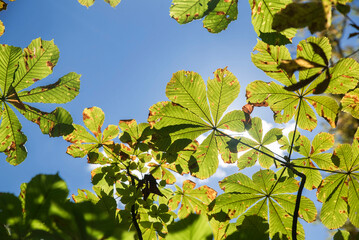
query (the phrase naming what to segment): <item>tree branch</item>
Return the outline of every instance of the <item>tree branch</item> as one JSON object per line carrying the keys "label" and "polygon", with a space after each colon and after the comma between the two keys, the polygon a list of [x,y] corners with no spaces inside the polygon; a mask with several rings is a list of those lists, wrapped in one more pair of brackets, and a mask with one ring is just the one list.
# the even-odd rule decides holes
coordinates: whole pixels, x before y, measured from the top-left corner
{"label": "tree branch", "polygon": [[301,199],[302,194],[306,180],[306,178],[305,174],[301,173],[294,168],[291,164],[287,164],[287,167],[293,171],[293,173],[294,173],[301,178],[301,182],[298,190],[295,207],[293,215],[292,230],[292,238],[293,240],[297,240],[297,227],[299,212],[299,210]]}

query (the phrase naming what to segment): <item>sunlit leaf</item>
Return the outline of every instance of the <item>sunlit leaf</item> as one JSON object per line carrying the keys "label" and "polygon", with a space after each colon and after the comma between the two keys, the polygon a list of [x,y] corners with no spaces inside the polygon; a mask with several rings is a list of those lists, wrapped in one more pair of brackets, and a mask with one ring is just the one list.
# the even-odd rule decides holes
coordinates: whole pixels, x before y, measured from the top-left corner
{"label": "sunlit leaf", "polygon": [[341,101],[342,107],[342,111],[349,113],[354,117],[358,119],[359,119],[359,89],[354,89],[354,90],[347,93],[345,95],[342,99]]}
{"label": "sunlit leaf", "polygon": [[[345,94],[350,90],[355,88],[359,80],[359,63],[353,59],[349,58],[342,58],[334,66],[329,69],[329,73],[331,77],[327,88],[325,91],[326,93],[339,94]],[[311,91],[315,87],[316,87],[318,83],[323,82],[327,75],[323,74],[318,77],[318,78],[307,90],[307,92]]]}
{"label": "sunlit leaf", "polygon": [[195,19],[199,19],[203,17],[205,13],[208,8],[208,4],[209,0],[173,0],[172,5],[170,8],[170,16],[175,19],[178,23],[183,24],[190,22]]}
{"label": "sunlit leaf", "polygon": [[320,188],[318,188],[317,196],[319,201],[323,202],[323,205],[320,216],[323,224],[330,229],[339,228],[349,219],[352,224],[357,227],[359,226],[359,217],[358,213],[359,207],[358,203],[359,199],[359,149],[358,151],[359,144],[358,140],[359,136],[359,131],[357,131],[354,138],[352,145],[346,144],[339,145],[334,151],[333,156],[333,162],[338,165],[338,173],[333,174],[325,178],[322,183]]}
{"label": "sunlit leaf", "polygon": [[[296,195],[288,193],[296,192],[298,188],[297,181],[292,178],[283,178],[279,179],[272,170],[261,170],[253,175],[252,180],[243,174],[239,173],[229,176],[219,183],[221,187],[226,192],[215,199],[212,213],[219,216],[221,212],[226,213],[228,217],[232,219],[238,217],[237,223],[242,223],[248,217],[255,215],[261,217],[263,222],[265,219],[269,226],[269,235],[272,239],[275,234],[285,235],[289,238],[291,235],[292,215],[294,210]],[[306,202],[300,207],[299,216],[309,222],[315,221],[316,209],[312,201],[302,196],[302,201]],[[298,224],[297,235],[298,239],[304,239],[304,231],[300,224]],[[306,210],[308,207],[309,211]]]}
{"label": "sunlit leaf", "polygon": [[270,149],[265,146],[272,143],[278,140],[282,137],[282,132],[279,128],[274,128],[269,131],[263,136],[262,120],[259,118],[252,118],[252,127],[247,131],[254,140],[252,141],[243,137],[239,140],[245,142],[253,148],[241,156],[238,160],[238,166],[241,170],[245,167],[249,167],[254,165],[257,160],[262,167],[267,168],[271,167],[273,164],[274,153]]}
{"label": "sunlit leaf", "polygon": [[60,78],[57,82],[52,84],[35,88],[29,91],[23,91],[18,94],[19,99],[24,102],[52,103],[66,103],[74,99],[78,95],[80,86],[80,75],[75,73],[70,73]]}
{"label": "sunlit leaf", "polygon": [[70,114],[64,109],[60,107],[57,108],[53,111],[49,113],[48,112],[44,112],[36,108],[30,106],[26,104],[23,109],[17,108],[21,114],[25,115],[25,118],[37,124],[41,128],[42,133],[47,134],[52,137],[64,136],[72,132],[74,128],[73,129],[72,122],[72,118]]}
{"label": "sunlit leaf", "polygon": [[169,199],[169,203],[168,205],[171,211],[173,211],[177,209],[180,204],[178,212],[178,217],[181,219],[186,218],[190,213],[203,214],[207,213],[208,204],[217,196],[217,192],[211,188],[207,186],[202,186],[194,190],[196,184],[189,180],[184,180],[182,189],[176,186],[177,191],[175,191],[174,195]]}
{"label": "sunlit leaf", "polygon": [[167,97],[174,102],[161,102],[154,105],[150,108],[150,112],[148,120],[150,124],[161,131],[169,136],[171,141],[182,140],[188,139],[190,142],[196,139],[202,134],[209,132],[205,139],[196,150],[188,162],[189,169],[192,175],[202,179],[207,178],[214,174],[218,166],[218,151],[223,157],[225,162],[234,162],[236,158],[225,145],[228,140],[222,131],[228,130],[235,131],[243,131],[245,118],[244,113],[238,110],[230,112],[222,116],[228,107],[238,95],[239,91],[239,84],[236,78],[226,69],[219,69],[214,73],[215,79],[209,80],[207,92],[204,81],[197,73],[185,71],[180,71],[174,74],[166,89]]}
{"label": "sunlit leaf", "polygon": [[59,51],[57,47],[53,41],[46,41],[39,38],[33,40],[27,48],[24,48],[21,59],[19,61],[19,65],[16,71],[12,84],[16,91],[24,89],[30,86],[37,81],[46,77],[51,74],[59,58]]}
{"label": "sunlit leaf", "polygon": [[[250,6],[252,11],[252,22],[254,29],[260,38],[268,43],[272,45],[281,45],[285,44],[290,43],[296,32],[296,29],[288,29],[284,31],[279,33],[272,29],[273,19],[274,15],[284,8],[288,4],[292,2],[291,0],[277,0],[273,1],[265,0],[256,0],[254,1],[249,1]],[[272,35],[269,37],[263,37],[267,35]]]}
{"label": "sunlit leaf", "polygon": [[84,6],[89,7],[93,5],[95,1],[96,0],[78,0],[79,3]]}
{"label": "sunlit leaf", "polygon": [[291,58],[290,54],[287,48],[283,46],[275,46],[267,44],[259,40],[253,50],[259,52],[251,54],[252,61],[257,67],[265,72],[268,76],[273,78],[277,80],[283,84],[288,86],[296,83],[295,75],[289,77],[288,73],[278,68],[282,60],[290,60]]}
{"label": "sunlit leaf", "polygon": [[27,137],[22,133],[21,129],[22,127],[15,114],[9,106],[4,105],[4,109],[2,115],[2,119],[0,127],[0,151],[4,152],[7,156],[6,160],[12,165],[17,165],[24,161],[27,155],[26,149],[25,149],[24,145],[27,139]]}
{"label": "sunlit leaf", "polygon": [[2,117],[0,139],[1,144],[0,151],[4,152],[8,157],[9,163],[16,165],[22,162],[26,156],[26,150],[24,146],[26,138],[21,131],[21,126],[15,114],[10,108],[10,104],[14,107],[29,120],[39,125],[40,128],[43,133],[55,137],[69,134],[73,129],[71,116],[64,108],[57,108],[51,112],[45,112],[26,104],[25,102],[58,103],[65,103],[71,101],[78,94],[80,85],[79,82],[80,75],[74,73],[70,73],[59,79],[56,83],[40,87],[27,91],[21,91],[51,74],[59,58],[59,50],[53,41],[46,41],[39,38],[32,41],[28,47],[23,49],[6,45],[0,45],[0,117]]}
{"label": "sunlit leaf", "polygon": [[[74,130],[73,132],[66,136],[64,136],[64,139],[72,144],[67,149],[67,153],[74,157],[78,157],[82,158],[87,154],[89,163],[106,164],[112,162],[104,154],[99,151],[99,148],[104,147],[105,152],[111,151],[113,147],[113,143],[112,139],[117,137],[119,133],[119,128],[114,125],[109,125],[102,133],[101,129],[105,118],[104,112],[99,108],[95,107],[84,109],[83,114],[83,119],[86,126],[95,136],[91,135],[82,125],[73,124]],[[113,160],[117,160],[115,157]]]}
{"label": "sunlit leaf", "polygon": [[226,29],[230,22],[231,22],[237,19],[238,11],[237,4],[238,0],[219,0],[214,9],[210,11],[203,21],[203,25],[209,32],[214,33],[218,33]]}

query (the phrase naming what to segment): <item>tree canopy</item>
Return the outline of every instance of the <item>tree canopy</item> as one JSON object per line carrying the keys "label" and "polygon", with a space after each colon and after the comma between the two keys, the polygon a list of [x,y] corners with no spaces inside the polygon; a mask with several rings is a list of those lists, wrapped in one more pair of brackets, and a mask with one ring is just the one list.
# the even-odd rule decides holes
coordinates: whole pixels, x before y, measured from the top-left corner
{"label": "tree canopy", "polygon": [[[333,28],[339,15],[352,26],[349,38],[357,38],[359,27],[352,19],[357,6],[349,1],[293,2],[289,0],[249,1],[252,26],[259,40],[253,43],[252,62],[270,81],[254,80],[247,85],[227,67],[218,68],[206,82],[199,73],[189,70],[177,70],[169,79],[164,91],[166,99],[150,105],[147,122],[138,122],[134,119],[121,119],[115,124],[105,124],[105,112],[98,106],[87,106],[82,113],[82,122],[76,122],[64,107],[48,108],[49,103],[71,105],[80,90],[80,75],[72,71],[52,83],[45,83],[45,78],[51,74],[59,59],[59,49],[54,42],[37,38],[24,48],[4,43],[0,47],[0,151],[9,165],[17,166],[31,161],[25,144],[28,139],[20,122],[26,119],[38,125],[42,133],[59,138],[68,143],[66,153],[73,158],[86,158],[88,164],[94,166],[90,175],[92,189],[80,189],[70,196],[66,182],[58,174],[37,174],[30,181],[19,186],[19,195],[5,192],[0,192],[0,235],[2,239],[239,239],[311,239],[311,234],[302,226],[319,219],[326,228],[335,231],[333,239],[358,239],[357,231],[342,227],[350,225],[359,229],[359,129],[347,131],[351,141],[345,142],[335,134],[322,129],[318,123],[325,122],[332,131],[337,128],[344,113],[352,119],[359,119],[358,97],[359,64],[354,57],[359,49],[354,49],[346,56],[340,51],[343,31],[335,35]],[[168,15],[181,25],[202,19],[204,28],[211,34],[222,34],[237,18],[240,6],[236,0],[173,0]],[[193,179],[213,180],[221,164],[236,165],[236,171],[221,178],[216,187],[200,184]],[[253,114],[259,112],[272,112],[275,126],[265,133],[263,116]],[[232,103],[245,92],[245,104],[239,108]],[[95,0],[77,0],[82,5],[96,9]],[[120,0],[104,0],[113,7],[121,7]],[[281,126],[293,121],[293,128],[287,134]],[[0,0],[0,12],[13,3]],[[243,171],[254,166],[256,171],[251,176]],[[277,152],[273,144],[279,145],[282,151]],[[298,29],[306,29],[298,38]],[[1,22],[2,34],[6,26]],[[213,46],[213,52],[221,46]],[[37,85],[41,79],[44,85]],[[180,183],[178,179],[187,178]]]}

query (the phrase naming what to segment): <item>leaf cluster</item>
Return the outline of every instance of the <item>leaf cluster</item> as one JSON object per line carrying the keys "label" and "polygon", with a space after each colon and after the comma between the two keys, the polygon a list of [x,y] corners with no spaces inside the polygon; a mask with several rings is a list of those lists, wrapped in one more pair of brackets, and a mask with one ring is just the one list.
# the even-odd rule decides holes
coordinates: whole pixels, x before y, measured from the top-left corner
{"label": "leaf cluster", "polygon": [[[309,37],[299,42],[294,60],[285,44],[291,43],[297,28],[307,27],[313,33],[331,26],[332,6],[345,15],[349,11],[345,0],[302,3],[293,3],[289,0],[250,0],[253,27],[260,38],[252,52],[252,62],[274,81],[268,82],[257,80],[246,86],[246,105],[240,110],[227,110],[240,93],[240,82],[227,68],[217,69],[206,83],[199,74],[191,71],[179,71],[173,74],[166,87],[167,101],[156,103],[149,110],[148,123],[137,123],[135,119],[120,120],[118,124],[104,127],[105,113],[98,107],[85,108],[83,112],[83,125],[73,124],[70,114],[60,106],[48,114],[27,103],[68,103],[79,93],[79,74],[69,73],[52,84],[27,90],[34,83],[50,75],[59,58],[59,52],[54,42],[36,39],[25,49],[4,45],[0,46],[0,151],[5,153],[10,164],[17,165],[26,158],[26,137],[21,130],[21,124],[12,109],[16,109],[29,120],[39,125],[42,132],[51,136],[62,136],[69,144],[67,153],[76,158],[87,158],[87,163],[97,165],[91,173],[92,190],[81,190],[69,200],[66,184],[58,175],[37,175],[29,183],[21,185],[21,192],[18,197],[8,193],[0,193],[0,238],[5,239],[129,239],[305,239],[304,229],[298,218],[310,223],[317,219],[317,210],[313,200],[301,195],[304,189],[317,192],[317,199],[322,205],[319,216],[323,224],[329,229],[339,229],[349,220],[355,227],[359,227],[359,128],[351,144],[336,144],[333,134],[324,132],[316,134],[311,141],[302,131],[312,131],[318,126],[318,116],[324,119],[334,129],[337,125],[337,117],[341,110],[359,119],[358,100],[359,63],[352,58],[342,58],[333,63],[331,42],[325,37]],[[226,29],[229,23],[237,18],[237,0],[173,0],[169,15],[182,25],[201,18],[208,32],[216,33]],[[198,186],[194,180],[184,180],[181,187],[176,184],[181,176],[207,179],[215,174],[219,166],[219,158],[226,164],[237,163],[238,172],[226,177],[219,182],[222,194],[207,186]],[[269,107],[273,113],[274,123],[281,124],[295,121],[294,130],[287,135],[279,128],[273,128],[265,133],[261,119],[251,114],[260,107]],[[239,171],[253,166],[258,162],[261,169],[249,177]],[[333,239],[349,239],[348,232],[338,230]],[[85,6],[91,6],[95,0],[78,1]],[[340,101],[333,99],[332,94],[344,95]],[[276,152],[273,144],[281,145],[282,152]],[[121,1],[106,1],[114,7]],[[7,5],[0,0],[0,11]]]}

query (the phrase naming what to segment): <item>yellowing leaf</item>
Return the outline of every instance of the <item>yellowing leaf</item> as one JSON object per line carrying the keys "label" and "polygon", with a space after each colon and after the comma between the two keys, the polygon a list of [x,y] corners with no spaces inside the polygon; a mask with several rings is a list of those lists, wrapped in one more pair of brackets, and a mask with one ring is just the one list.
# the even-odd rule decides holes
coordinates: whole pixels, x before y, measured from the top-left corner
{"label": "yellowing leaf", "polygon": [[79,3],[84,6],[89,7],[93,5],[95,1],[96,0],[78,0]]}

